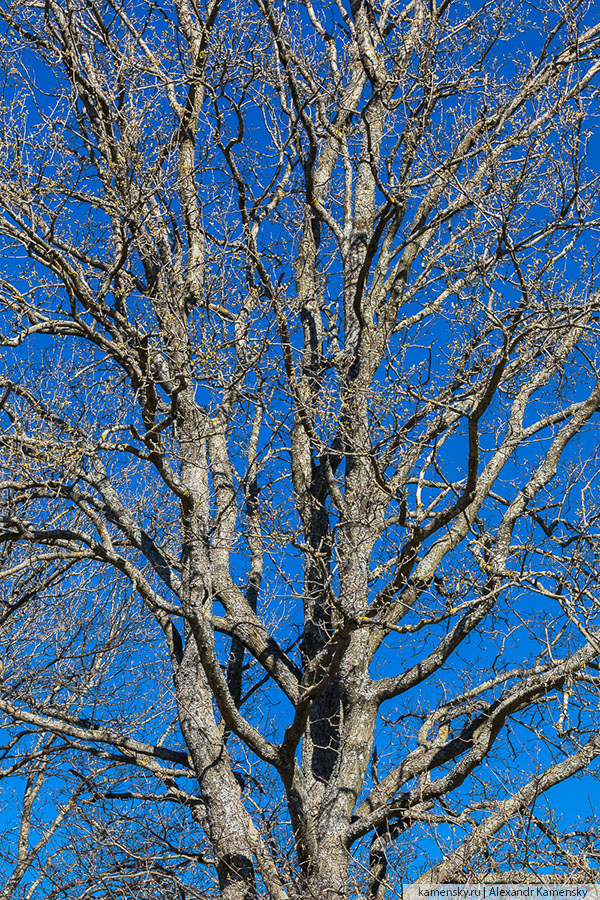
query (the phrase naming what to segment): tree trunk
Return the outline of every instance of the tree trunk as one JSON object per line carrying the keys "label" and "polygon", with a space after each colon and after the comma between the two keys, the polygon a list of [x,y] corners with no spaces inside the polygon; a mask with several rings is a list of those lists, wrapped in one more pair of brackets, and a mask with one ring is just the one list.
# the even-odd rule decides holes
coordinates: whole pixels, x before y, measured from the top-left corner
{"label": "tree trunk", "polygon": [[317,854],[311,861],[308,874],[306,896],[321,900],[344,900],[348,897],[349,865],[349,854],[343,843],[340,831],[336,829],[318,841]]}
{"label": "tree trunk", "polygon": [[257,900],[253,859],[253,839],[250,833],[248,816],[241,799],[240,786],[232,771],[229,755],[222,741],[221,730],[215,720],[212,704],[212,696],[199,661],[199,654],[190,635],[183,659],[175,680],[181,728],[194,763],[203,802],[206,831],[212,845],[222,900]]}

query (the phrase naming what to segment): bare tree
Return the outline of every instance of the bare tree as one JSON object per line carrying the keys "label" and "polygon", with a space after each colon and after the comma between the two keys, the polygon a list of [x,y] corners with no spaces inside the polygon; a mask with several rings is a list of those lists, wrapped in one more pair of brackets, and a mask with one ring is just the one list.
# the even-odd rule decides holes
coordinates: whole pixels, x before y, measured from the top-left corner
{"label": "bare tree", "polygon": [[22,818],[4,862],[5,898],[365,898],[394,897],[403,881],[595,879],[599,840],[589,822],[562,824],[550,788],[597,772],[600,639],[597,573],[600,548],[596,419],[600,401],[597,268],[598,178],[589,161],[594,145],[600,29],[582,0],[543,4],[420,0],[250,1],[0,0],[2,81],[0,226],[3,365],[0,385],[2,630],[5,649],[1,672],[2,764]]}

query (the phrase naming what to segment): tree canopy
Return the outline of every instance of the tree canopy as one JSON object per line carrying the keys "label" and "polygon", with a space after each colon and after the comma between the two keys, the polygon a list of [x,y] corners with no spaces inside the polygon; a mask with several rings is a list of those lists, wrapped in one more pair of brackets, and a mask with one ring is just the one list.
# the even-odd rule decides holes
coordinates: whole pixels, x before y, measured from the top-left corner
{"label": "tree canopy", "polygon": [[600,752],[599,464],[596,432],[600,395],[599,352],[597,112],[600,34],[593,3],[447,0],[157,0],[0,0],[0,312],[3,352],[0,379],[1,761],[4,803],[1,898],[295,900],[385,900],[408,882],[595,880],[600,850],[597,827],[547,793],[562,783],[597,777]]}

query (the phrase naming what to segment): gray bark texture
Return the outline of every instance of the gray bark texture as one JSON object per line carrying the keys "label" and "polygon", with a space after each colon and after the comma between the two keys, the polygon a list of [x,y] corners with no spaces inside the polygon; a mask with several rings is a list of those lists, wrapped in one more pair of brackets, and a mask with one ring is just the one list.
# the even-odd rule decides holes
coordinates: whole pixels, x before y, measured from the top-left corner
{"label": "gray bark texture", "polygon": [[8,823],[0,857],[1,899],[386,900],[408,882],[596,880],[600,842],[590,809],[561,805],[552,789],[569,781],[573,798],[592,794],[600,754],[599,473],[597,427],[600,392],[598,241],[600,188],[591,161],[598,146],[600,27],[592,5],[571,0],[548,6],[443,0],[338,0],[325,4],[271,0],[0,0],[0,330],[0,576],[2,785]]}

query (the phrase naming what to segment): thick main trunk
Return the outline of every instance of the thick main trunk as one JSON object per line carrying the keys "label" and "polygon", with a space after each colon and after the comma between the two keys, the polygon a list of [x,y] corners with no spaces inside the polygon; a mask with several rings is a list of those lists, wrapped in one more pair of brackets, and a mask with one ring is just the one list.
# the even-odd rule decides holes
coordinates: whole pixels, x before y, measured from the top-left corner
{"label": "thick main trunk", "polygon": [[247,813],[241,800],[240,787],[232,771],[228,754],[212,708],[212,696],[199,662],[198,653],[192,638],[189,638],[182,662],[175,678],[175,683],[181,728],[195,767],[204,808],[204,827],[213,849],[221,900],[256,900],[257,896],[253,858],[255,849]]}
{"label": "thick main trunk", "polygon": [[348,896],[349,870],[349,855],[341,839],[341,835],[334,832],[319,842],[316,856],[311,859],[308,870],[306,882],[306,896],[312,898],[319,898],[319,900],[345,900]]}
{"label": "thick main trunk", "polygon": [[348,830],[357,799],[360,793],[371,757],[378,706],[368,694],[368,673],[364,671],[364,646],[368,640],[368,634],[358,634],[353,637],[352,660],[349,672],[342,667],[339,673],[340,681],[345,687],[341,705],[342,713],[338,730],[338,747],[335,769],[325,781],[314,780],[307,794],[305,822],[312,821],[313,827],[307,835],[306,845],[310,847],[310,854],[304,865],[306,896],[327,900],[345,900],[349,895],[351,853],[348,844]]}

